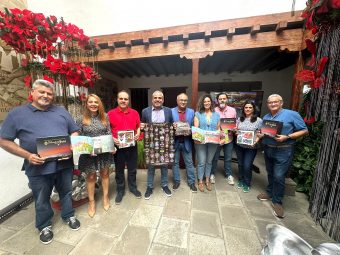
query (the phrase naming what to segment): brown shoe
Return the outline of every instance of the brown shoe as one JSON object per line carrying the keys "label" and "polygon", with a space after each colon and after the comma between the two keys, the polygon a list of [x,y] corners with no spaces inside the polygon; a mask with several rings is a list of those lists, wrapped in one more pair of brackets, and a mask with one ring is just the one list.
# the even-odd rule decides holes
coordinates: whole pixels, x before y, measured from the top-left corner
{"label": "brown shoe", "polygon": [[202,192],[204,192],[204,186],[203,182],[199,182],[201,183],[198,183],[198,189]]}
{"label": "brown shoe", "polygon": [[281,204],[274,204],[272,205],[273,209],[273,213],[276,217],[280,218],[284,218],[285,217],[284,214],[284,210]]}
{"label": "brown shoe", "polygon": [[260,193],[257,197],[259,200],[264,201],[270,200],[272,198],[266,193]]}
{"label": "brown shoe", "polygon": [[210,181],[207,181],[206,183],[206,187],[208,191],[212,191],[212,186]]}

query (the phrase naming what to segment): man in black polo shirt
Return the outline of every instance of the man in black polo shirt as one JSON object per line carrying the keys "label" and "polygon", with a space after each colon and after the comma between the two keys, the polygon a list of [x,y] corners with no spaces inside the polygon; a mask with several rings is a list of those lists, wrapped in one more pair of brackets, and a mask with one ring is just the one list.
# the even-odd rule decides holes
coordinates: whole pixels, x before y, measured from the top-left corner
{"label": "man in black polo shirt", "polygon": [[[46,80],[37,80],[33,83],[31,94],[33,101],[32,103],[14,108],[8,115],[4,122],[0,131],[0,147],[7,151],[24,159],[23,169],[28,178],[35,202],[36,221],[35,226],[40,232],[40,239],[42,243],[47,244],[53,240],[52,223],[53,212],[50,202],[50,196],[54,185],[60,195],[61,209],[61,216],[64,222],[73,230],[78,230],[80,227],[80,223],[74,215],[71,196],[72,192],[73,163],[71,159],[46,161],[37,154],[36,141],[38,137],[64,136],[76,134],[79,129],[69,113],[64,108],[53,105],[54,91],[54,85]],[[17,137],[20,142],[20,146],[14,142]]]}

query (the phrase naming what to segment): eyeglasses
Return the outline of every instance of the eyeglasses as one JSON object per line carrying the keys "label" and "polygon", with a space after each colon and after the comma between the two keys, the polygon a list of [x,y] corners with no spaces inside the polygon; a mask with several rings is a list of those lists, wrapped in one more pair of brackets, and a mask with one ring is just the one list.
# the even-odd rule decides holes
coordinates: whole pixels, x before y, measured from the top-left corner
{"label": "eyeglasses", "polygon": [[185,99],[180,99],[179,101],[183,102],[187,102],[189,100]]}
{"label": "eyeglasses", "polygon": [[266,103],[270,105],[273,104],[278,104],[282,101],[280,100],[278,101],[269,101]]}

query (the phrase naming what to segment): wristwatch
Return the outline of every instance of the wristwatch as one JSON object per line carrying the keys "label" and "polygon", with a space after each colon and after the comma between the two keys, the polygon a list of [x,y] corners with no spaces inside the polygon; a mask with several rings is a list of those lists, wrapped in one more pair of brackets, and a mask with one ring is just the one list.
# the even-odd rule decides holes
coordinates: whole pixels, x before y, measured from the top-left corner
{"label": "wristwatch", "polygon": [[287,136],[289,139],[293,139],[292,138],[289,133]]}

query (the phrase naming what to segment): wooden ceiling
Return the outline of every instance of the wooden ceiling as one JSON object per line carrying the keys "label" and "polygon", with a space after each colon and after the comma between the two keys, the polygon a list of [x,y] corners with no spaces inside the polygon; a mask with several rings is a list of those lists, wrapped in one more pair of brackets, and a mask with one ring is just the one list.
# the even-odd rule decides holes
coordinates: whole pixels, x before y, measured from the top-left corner
{"label": "wooden ceiling", "polygon": [[[295,63],[297,56],[297,52],[291,52],[279,51],[275,48],[267,48],[263,49],[254,49],[238,51],[229,51],[217,52],[212,55],[200,60],[199,71],[200,74],[216,74],[224,72],[230,73],[235,72],[250,72],[254,73],[266,71],[279,71],[292,65]],[[191,74],[192,70],[192,64],[190,59],[181,58],[177,55],[172,56],[154,57],[102,62],[98,63],[99,70],[103,70],[107,73],[111,73],[121,78],[131,77],[153,76],[160,77],[158,76],[181,75]]]}
{"label": "wooden ceiling", "polygon": [[92,37],[98,42],[101,49],[97,57],[88,60],[97,62],[99,69],[116,75],[121,78],[130,77],[179,75],[192,73],[192,59],[199,59],[199,73],[204,74],[227,72],[245,72],[249,71],[255,73],[265,71],[281,70],[295,63],[298,51],[305,49],[304,40],[303,22],[300,11],[292,15],[288,13],[282,13],[252,17],[172,27]]}

